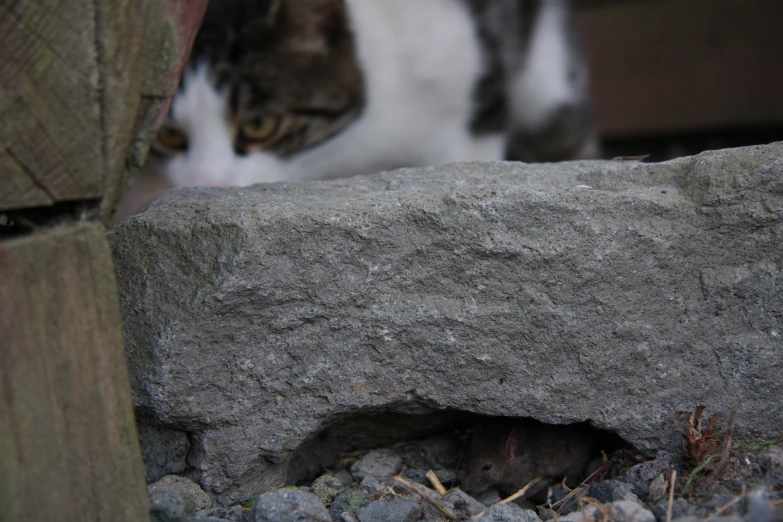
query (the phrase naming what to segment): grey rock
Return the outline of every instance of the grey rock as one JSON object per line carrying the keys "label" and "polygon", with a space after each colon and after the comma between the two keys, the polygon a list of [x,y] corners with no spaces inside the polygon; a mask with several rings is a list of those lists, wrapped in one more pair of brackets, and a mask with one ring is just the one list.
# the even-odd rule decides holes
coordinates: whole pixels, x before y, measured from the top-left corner
{"label": "grey rock", "polygon": [[204,516],[194,515],[185,519],[184,518],[184,522],[230,522],[229,520],[210,516]]}
{"label": "grey rock", "polygon": [[475,498],[480,502],[486,506],[490,506],[498,502],[503,499],[498,490],[491,488],[480,493],[475,495]]}
{"label": "grey rock", "polygon": [[187,478],[174,475],[168,475],[149,486],[177,493],[183,499],[185,514],[188,515],[193,514],[197,510],[205,509],[212,506],[212,498],[202,490],[199,485]]}
{"label": "grey rock", "polygon": [[[403,472],[403,477],[423,485],[431,486],[431,482],[427,476],[427,470],[417,469],[410,469]],[[447,488],[456,483],[457,478],[453,471],[445,470],[436,470],[434,473],[438,480]]]}
{"label": "grey rock", "polygon": [[588,495],[602,503],[608,503],[620,500],[629,500],[639,502],[638,496],[632,492],[632,488],[629,484],[616,480],[610,480],[591,484]]}
{"label": "grey rock", "polygon": [[[687,500],[681,498],[677,499],[675,498],[672,503],[672,518],[674,519],[683,518],[691,516],[695,516],[702,519],[701,513],[697,513],[697,509],[690,505]],[[652,510],[658,521],[659,520],[666,520],[668,501],[662,500],[652,506]]]}
{"label": "grey rock", "polygon": [[[648,495],[647,500],[650,502],[655,502],[665,497],[667,494],[669,487],[669,483],[665,474],[661,473],[654,478],[650,483],[648,489]],[[628,500],[639,500],[632,498],[628,498]]]}
{"label": "grey rock", "polygon": [[402,473],[402,476],[407,479],[420,484],[428,484],[429,482],[426,477],[427,471],[422,469],[409,469]]}
{"label": "grey rock", "polygon": [[[744,518],[740,516],[714,516],[709,518],[709,522],[762,522],[757,519],[749,518]],[[705,518],[697,516],[688,516],[684,517],[673,519],[673,522],[705,522]],[[775,522],[773,521],[767,521],[770,522]]]}
{"label": "grey rock", "polygon": [[401,454],[407,463],[411,466],[424,469],[433,469],[437,472],[440,468],[453,469],[457,464],[457,459],[459,454],[456,442],[453,437],[442,435],[434,435],[417,440],[417,441],[400,449]]}
{"label": "grey rock", "polygon": [[455,488],[448,492],[443,498],[443,502],[454,510],[459,511],[465,511],[470,516],[475,515],[486,509],[486,506],[465,492],[457,488]]}
{"label": "grey rock", "polygon": [[189,442],[186,432],[167,428],[149,426],[139,421],[137,427],[144,463],[147,483],[151,483],[159,480],[166,475],[177,474],[184,472],[186,468],[186,459],[189,447]]}
{"label": "grey rock", "polygon": [[[736,495],[729,493],[717,493],[719,494],[714,494],[705,502],[700,502],[700,507],[711,513],[735,500]],[[739,514],[742,507],[740,503],[736,503],[729,508],[723,511],[723,516],[735,515]]]}
{"label": "grey rock", "polygon": [[360,480],[368,476],[372,477],[378,480],[383,480],[391,478],[400,470],[402,463],[402,459],[395,451],[388,449],[377,449],[369,452],[363,456],[351,466],[350,471],[353,477]]}
{"label": "grey rock", "polygon": [[[783,505],[780,501],[779,497],[776,499],[771,495],[770,490],[764,487],[758,487],[750,491],[747,495],[747,520],[755,522],[780,522],[783,518]],[[778,501],[773,503],[774,499]]]}
{"label": "grey rock", "polygon": [[[443,485],[448,488],[457,483],[457,476],[453,471],[447,470],[435,470],[434,472],[436,477],[441,483]],[[427,483],[429,483],[429,479],[427,479]]]}
{"label": "grey rock", "polygon": [[333,519],[339,519],[345,512],[355,514],[363,507],[369,504],[370,500],[367,493],[360,490],[347,490],[335,497],[329,509],[329,513]]}
{"label": "grey rock", "polygon": [[765,475],[767,485],[773,488],[783,488],[783,447],[778,446],[774,446],[764,450],[759,455],[759,463]]}
{"label": "grey rock", "polygon": [[629,500],[620,500],[611,503],[610,515],[615,522],[656,522],[656,517],[652,512],[636,502]]}
{"label": "grey rock", "polygon": [[250,517],[252,522],[299,522],[303,521],[322,522],[332,522],[328,511],[317,497],[313,494],[296,489],[282,488],[259,495],[255,501]]}
{"label": "grey rock", "polygon": [[335,497],[341,493],[346,489],[339,479],[330,475],[324,474],[317,478],[312,485],[312,491],[322,502],[327,507],[331,504]]}
{"label": "grey rock", "polygon": [[728,412],[740,400],[737,428],[775,433],[783,416],[780,343],[783,332],[783,143],[719,151],[657,164],[618,162],[578,162],[557,164],[471,163],[424,169],[407,169],[345,180],[170,191],[145,211],[108,231],[118,279],[134,404],[151,426],[176,426],[190,436],[189,465],[200,474],[200,483],[227,505],[286,480],[289,460],[297,448],[331,423],[358,413],[394,412],[420,416],[435,411],[469,411],[486,415],[526,416],[557,424],[589,419],[596,427],[614,431],[641,451],[666,447],[679,436],[670,421],[672,412],[708,400],[712,409]]}
{"label": "grey rock", "polygon": [[391,481],[388,479],[381,481],[373,476],[369,475],[363,478],[360,483],[360,488],[364,489],[374,494],[384,489]]}
{"label": "grey rock", "polygon": [[[656,517],[652,512],[635,502],[628,500],[619,500],[603,506],[601,508],[609,507],[610,520],[617,522],[656,522]],[[597,519],[598,509],[595,505],[588,505],[579,511],[571,513],[558,519],[563,522],[593,522]]]}
{"label": "grey rock", "polygon": [[353,513],[349,512],[343,512],[341,515],[341,520],[344,522],[359,522],[359,520],[357,516]]}
{"label": "grey rock", "polygon": [[417,522],[422,515],[422,511],[418,501],[411,499],[397,499],[389,501],[375,501],[357,511],[357,516],[360,522]]}
{"label": "grey rock", "polygon": [[349,486],[353,485],[353,478],[351,474],[346,470],[339,470],[334,473],[335,478],[337,478],[345,486]]}
{"label": "grey rock", "polygon": [[194,517],[210,518],[219,519],[232,522],[242,522],[243,511],[242,506],[237,505],[230,507],[219,507],[200,510],[195,513]]}
{"label": "grey rock", "polygon": [[185,514],[185,506],[183,500],[177,493],[152,486],[147,487],[150,506],[151,518],[151,522],[179,522]]}
{"label": "grey rock", "polygon": [[540,522],[541,520],[535,512],[529,509],[524,509],[512,503],[505,504],[497,504],[488,508],[479,520],[479,522]]}
{"label": "grey rock", "polygon": [[638,464],[630,468],[621,478],[621,480],[630,484],[633,492],[640,498],[649,498],[649,485],[656,477],[662,473],[676,470],[681,473],[681,464],[678,457],[670,453],[663,451],[659,451],[654,460]]}

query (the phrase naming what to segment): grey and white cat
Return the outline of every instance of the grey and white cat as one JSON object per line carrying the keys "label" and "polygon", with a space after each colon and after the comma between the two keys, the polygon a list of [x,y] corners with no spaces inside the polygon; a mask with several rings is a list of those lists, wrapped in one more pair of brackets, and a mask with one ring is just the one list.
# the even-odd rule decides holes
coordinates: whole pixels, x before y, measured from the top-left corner
{"label": "grey and white cat", "polygon": [[149,163],[176,186],[242,185],[285,180],[308,180],[350,176],[406,166],[437,165],[456,161],[509,159],[545,161],[594,156],[596,141],[587,94],[587,74],[572,30],[567,0],[215,0],[210,3],[167,123],[159,130]]}

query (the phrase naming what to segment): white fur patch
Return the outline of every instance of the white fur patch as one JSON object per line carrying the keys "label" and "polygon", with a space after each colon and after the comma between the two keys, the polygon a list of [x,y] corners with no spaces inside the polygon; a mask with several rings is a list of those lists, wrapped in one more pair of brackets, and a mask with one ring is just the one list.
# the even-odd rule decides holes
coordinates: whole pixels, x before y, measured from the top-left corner
{"label": "white fur patch", "polygon": [[358,118],[340,133],[320,145],[284,160],[262,150],[242,157],[234,152],[227,116],[226,95],[216,91],[206,69],[202,66],[185,77],[182,92],[175,98],[171,116],[190,136],[190,145],[187,153],[170,161],[166,168],[168,179],[176,185],[238,185],[285,180],[305,180],[352,176],[406,166],[427,166],[467,160],[495,160],[504,158],[505,137],[498,135],[476,138],[469,131],[475,85],[482,72],[480,49],[470,15],[462,2],[451,0],[346,0],[356,41],[358,59],[365,76],[366,106]]}
{"label": "white fur patch", "polygon": [[566,104],[577,101],[578,94],[573,83],[568,79],[571,60],[571,52],[568,45],[565,27],[566,6],[562,0],[547,0],[542,2],[538,20],[536,20],[530,42],[529,54],[521,73],[512,80],[511,91],[511,108],[515,123],[524,129],[535,130],[545,124],[554,111]]}

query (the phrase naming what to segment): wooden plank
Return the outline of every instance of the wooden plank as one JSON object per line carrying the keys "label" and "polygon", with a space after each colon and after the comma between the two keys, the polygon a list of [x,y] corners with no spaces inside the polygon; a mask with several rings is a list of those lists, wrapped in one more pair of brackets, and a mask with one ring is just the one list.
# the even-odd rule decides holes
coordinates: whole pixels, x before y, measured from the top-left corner
{"label": "wooden plank", "polygon": [[577,21],[585,46],[592,77],[592,88],[600,129],[606,137],[622,137],[647,134],[685,132],[716,128],[746,127],[783,124],[783,32],[779,28],[783,15],[783,3],[778,0],[754,0],[750,3],[731,0],[660,0],[601,4],[577,11]]}
{"label": "wooden plank", "polygon": [[74,521],[149,521],[142,463],[135,428],[124,352],[118,297],[109,248],[101,225],[80,225],[0,243],[0,520],[7,522],[41,520]]}
{"label": "wooden plank", "polygon": [[[151,129],[174,91],[180,71],[206,6],[206,0],[183,2],[176,0],[158,0],[140,3],[130,0],[108,2],[43,0],[38,2],[23,1],[0,4],[0,113],[0,210],[24,208],[65,201],[107,198],[103,207],[113,207],[127,179],[128,163],[132,167],[145,152]],[[107,222],[112,208],[106,208],[102,213]]]}
{"label": "wooden plank", "polygon": [[[101,79],[96,74],[94,5],[86,1],[62,3],[56,0],[44,0],[39,2],[11,2],[0,10],[0,95],[0,155],[4,155],[19,166],[13,177],[18,179],[20,171],[31,178],[53,200],[99,198],[102,193],[101,134],[100,111],[96,99]],[[23,194],[2,190],[10,185],[7,172],[0,171],[0,208],[17,208],[27,204],[26,200],[18,201]]]}
{"label": "wooden plank", "polygon": [[[139,85],[140,93],[135,113],[125,115],[126,134],[116,142],[125,144],[125,148],[114,151],[114,157],[121,160],[110,169],[100,217],[107,224],[111,224],[111,217],[124,192],[133,173],[144,164],[155,130],[165,118],[172,98],[178,87],[181,74],[207,6],[207,0],[190,0],[186,3],[179,0],[160,0],[163,9],[159,19],[149,20],[146,39],[139,43],[145,45],[143,52],[150,61],[135,66],[144,82]],[[106,42],[107,48],[125,49],[128,43],[121,39]],[[135,2],[129,2],[130,10],[127,16],[133,17],[138,8]],[[109,24],[116,14],[107,11],[105,18]],[[151,32],[149,27],[158,27],[157,31]],[[116,108],[122,110],[124,105]],[[132,56],[138,60],[140,56]]]}

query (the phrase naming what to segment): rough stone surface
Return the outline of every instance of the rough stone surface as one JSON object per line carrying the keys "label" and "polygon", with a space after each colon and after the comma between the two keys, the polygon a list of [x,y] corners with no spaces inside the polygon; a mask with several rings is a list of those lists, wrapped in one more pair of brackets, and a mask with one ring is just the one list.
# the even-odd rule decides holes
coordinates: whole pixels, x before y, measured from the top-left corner
{"label": "rough stone surface", "polygon": [[497,504],[489,508],[479,520],[479,522],[539,522],[541,520],[535,512],[531,510],[522,508],[512,503],[506,504]]}
{"label": "rough stone surface", "polygon": [[[602,506],[602,510],[607,509],[610,516],[609,520],[616,522],[656,522],[656,516],[649,510],[637,503],[629,500],[621,500]],[[604,519],[598,513],[598,508],[593,505],[588,505],[581,510],[570,514],[560,518],[561,522],[593,522]]]}
{"label": "rough stone surface", "polygon": [[443,498],[444,503],[455,510],[464,511],[471,516],[475,515],[485,510],[486,506],[471,496],[460,489],[456,488],[448,492]]}
{"label": "rough stone surface", "polygon": [[411,499],[399,499],[390,501],[375,501],[357,511],[357,516],[360,522],[417,522],[422,515],[422,511],[418,501]]}
{"label": "rough stone surface", "polygon": [[[410,469],[403,472],[403,477],[426,486],[433,486],[427,476],[427,470],[421,469]],[[457,483],[457,476],[453,471],[445,470],[438,470],[433,472],[444,487],[448,488]]]}
{"label": "rough stone surface", "polygon": [[201,489],[198,484],[187,478],[174,475],[169,475],[149,486],[155,488],[177,493],[183,500],[185,514],[192,514],[197,510],[205,509],[212,506],[212,498]]}
{"label": "rough stone surface", "polygon": [[767,484],[771,487],[774,487],[783,489],[783,448],[779,447],[774,447],[765,450],[760,456],[760,464],[766,475]]}
{"label": "rough stone surface", "polygon": [[293,450],[336,421],[353,415],[391,412],[419,414],[450,409],[492,415],[527,416],[555,424],[590,419],[595,426],[614,431],[640,449],[660,449],[676,440],[671,414],[703,403],[724,413],[741,400],[737,428],[769,432],[780,429],[783,416],[781,365],[783,361],[783,143],[720,151],[658,164],[623,162],[582,162],[555,164],[472,163],[305,184],[281,184],[225,189],[174,189],[147,210],[110,230],[123,312],[130,373],[137,414],[145,424],[175,428],[191,434],[188,464],[200,471],[202,485],[226,505],[283,481]]}
{"label": "rough stone surface", "polygon": [[312,491],[326,506],[330,505],[336,496],[343,492],[346,488],[338,478],[326,474],[317,478],[312,485]]}
{"label": "rough stone surface", "polygon": [[498,502],[503,498],[498,490],[491,488],[483,492],[476,495],[476,499],[486,506],[491,506]]}
{"label": "rough stone surface", "polygon": [[189,444],[186,433],[182,431],[154,427],[139,423],[137,427],[145,468],[146,479],[147,483],[155,482],[167,475],[182,473],[186,468],[186,460]]}
{"label": "rough stone surface", "polygon": [[169,491],[152,486],[147,487],[150,506],[151,522],[179,522],[185,513],[185,506],[183,500],[177,493]]}
{"label": "rough stone surface", "polygon": [[654,460],[649,461],[638,464],[632,467],[621,477],[623,481],[631,485],[632,491],[640,498],[645,499],[649,498],[650,491],[649,490],[650,484],[662,473],[677,470],[681,475],[682,469],[680,459],[674,455],[664,451],[659,451]]}
{"label": "rough stone surface", "polygon": [[[674,499],[672,503],[672,515],[673,519],[683,518],[691,516],[695,516],[699,518],[704,518],[706,515],[706,510],[701,510],[694,507],[686,500],[682,498]],[[666,520],[666,516],[668,505],[666,501],[662,500],[652,506],[652,511],[658,520]]]}
{"label": "rough stone surface", "polygon": [[365,506],[369,503],[368,495],[362,491],[354,490],[348,490],[338,495],[333,501],[329,509],[329,513],[333,519],[336,519],[345,513],[357,514],[358,510]]}
{"label": "rough stone surface", "polygon": [[588,495],[602,503],[607,503],[619,500],[630,500],[639,502],[638,496],[634,494],[632,488],[629,484],[615,480],[610,480],[603,482],[595,483],[590,486]]}
{"label": "rough stone surface", "polygon": [[747,496],[747,520],[757,522],[780,522],[783,518],[783,503],[781,503],[779,498],[775,502],[770,492],[767,488],[762,487],[753,489]]}
{"label": "rough stone surface", "polygon": [[371,451],[364,455],[351,466],[350,471],[353,477],[360,480],[368,476],[380,480],[384,480],[393,477],[399,470],[402,464],[402,458],[394,451],[387,449],[380,449]]}
{"label": "rough stone surface", "polygon": [[224,520],[230,522],[242,522],[243,513],[242,506],[238,505],[237,506],[227,507],[220,507],[201,510],[197,511],[194,515],[196,519],[202,518],[206,519],[210,518]]}
{"label": "rough stone surface", "polygon": [[[660,472],[649,484],[647,502],[654,502],[666,496],[669,483],[665,474]],[[627,500],[638,500],[638,499],[631,497],[626,497]]]}
{"label": "rough stone surface", "polygon": [[328,511],[316,496],[305,491],[282,488],[259,495],[256,499],[250,517],[252,522],[300,522],[305,520],[309,522],[332,522]]}

